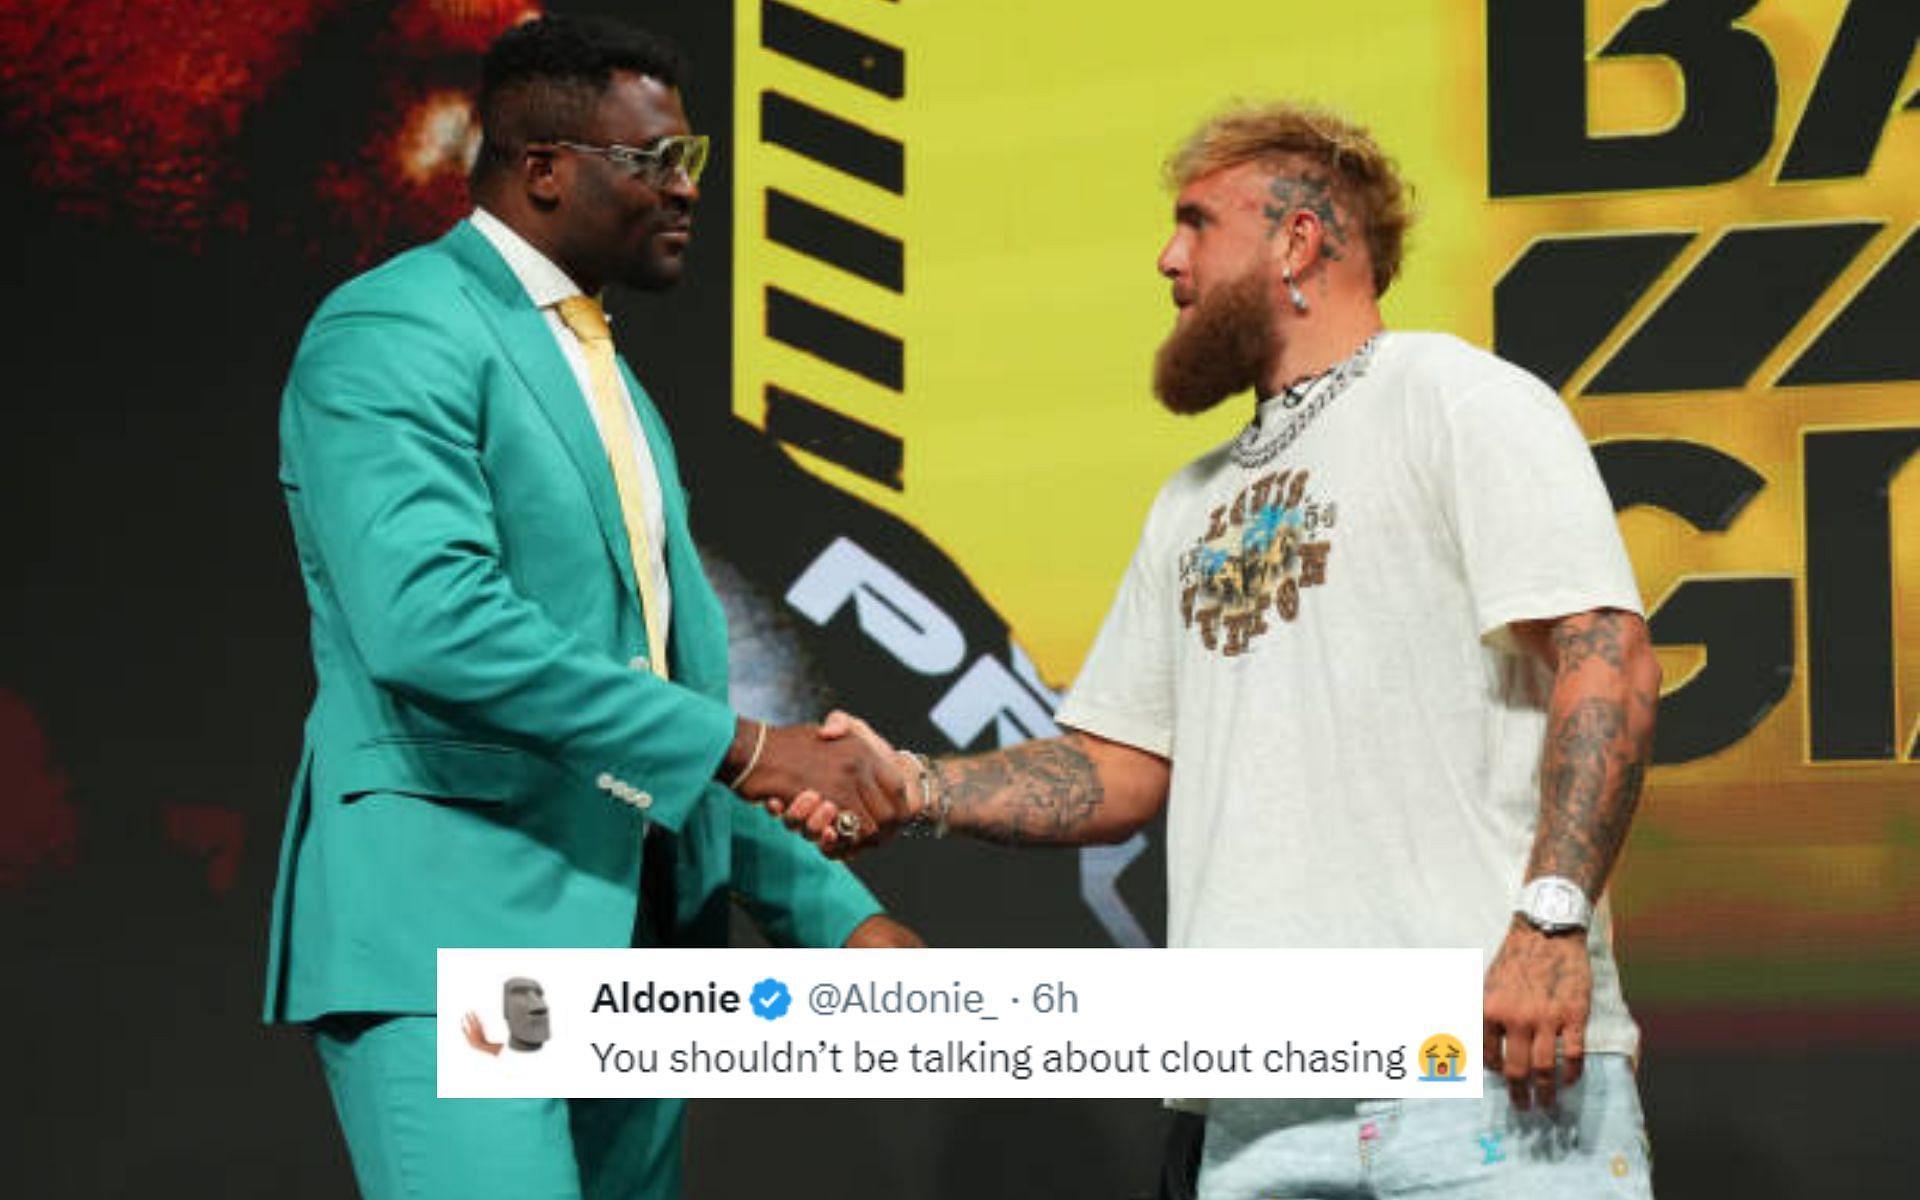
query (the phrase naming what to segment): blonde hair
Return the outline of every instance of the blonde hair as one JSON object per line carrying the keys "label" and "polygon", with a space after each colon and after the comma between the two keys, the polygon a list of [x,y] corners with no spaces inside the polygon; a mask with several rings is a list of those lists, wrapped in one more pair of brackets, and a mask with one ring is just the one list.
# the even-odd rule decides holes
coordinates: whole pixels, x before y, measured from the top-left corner
{"label": "blonde hair", "polygon": [[1368,130],[1327,109],[1305,104],[1280,102],[1263,104],[1237,104],[1205,122],[1170,155],[1165,166],[1168,179],[1176,191],[1202,176],[1247,163],[1263,163],[1278,170],[1297,169],[1302,162],[1325,168],[1337,203],[1364,227],[1376,295],[1384,295],[1400,269],[1406,233],[1412,221],[1411,188],[1399,177],[1397,165],[1382,151]]}

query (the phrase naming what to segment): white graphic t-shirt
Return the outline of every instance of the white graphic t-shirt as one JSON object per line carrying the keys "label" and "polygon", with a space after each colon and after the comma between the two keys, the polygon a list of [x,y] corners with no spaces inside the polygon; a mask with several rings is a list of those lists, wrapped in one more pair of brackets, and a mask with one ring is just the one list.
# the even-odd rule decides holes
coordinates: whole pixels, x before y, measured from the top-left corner
{"label": "white graphic t-shirt", "polygon": [[[1289,442],[1281,435],[1291,415],[1277,399],[1266,402],[1259,434],[1242,439],[1241,466],[1226,446],[1184,468],[1160,491],[1116,600],[1058,722],[1169,757],[1173,765],[1168,821],[1169,943],[1177,947],[1483,947],[1490,959],[1508,929],[1537,822],[1550,671],[1511,641],[1507,624],[1604,608],[1641,612],[1634,577],[1590,450],[1560,399],[1535,377],[1449,335],[1385,333],[1360,374]],[[1595,981],[1588,1050],[1634,1053],[1638,1035],[1621,998],[1604,901],[1588,938]]]}

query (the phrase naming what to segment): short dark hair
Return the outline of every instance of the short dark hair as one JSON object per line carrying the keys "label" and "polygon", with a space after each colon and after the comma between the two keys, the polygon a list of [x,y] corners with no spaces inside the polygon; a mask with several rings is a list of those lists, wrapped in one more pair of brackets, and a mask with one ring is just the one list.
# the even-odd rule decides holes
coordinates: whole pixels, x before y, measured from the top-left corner
{"label": "short dark hair", "polygon": [[477,110],[482,129],[482,144],[472,172],[476,184],[493,168],[513,163],[527,142],[581,137],[581,129],[619,72],[645,76],[678,90],[688,71],[679,49],[663,37],[637,27],[601,18],[548,15],[513,26],[492,43],[483,61]]}

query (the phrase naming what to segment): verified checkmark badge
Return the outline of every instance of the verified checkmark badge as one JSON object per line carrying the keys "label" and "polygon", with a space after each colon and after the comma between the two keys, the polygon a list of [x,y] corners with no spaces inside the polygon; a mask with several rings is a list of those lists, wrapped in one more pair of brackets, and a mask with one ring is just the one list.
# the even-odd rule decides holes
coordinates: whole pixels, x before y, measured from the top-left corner
{"label": "verified checkmark badge", "polygon": [[777,979],[767,978],[755,985],[749,996],[752,1011],[757,1016],[768,1021],[777,1020],[786,1014],[791,1004],[791,995],[786,985]]}

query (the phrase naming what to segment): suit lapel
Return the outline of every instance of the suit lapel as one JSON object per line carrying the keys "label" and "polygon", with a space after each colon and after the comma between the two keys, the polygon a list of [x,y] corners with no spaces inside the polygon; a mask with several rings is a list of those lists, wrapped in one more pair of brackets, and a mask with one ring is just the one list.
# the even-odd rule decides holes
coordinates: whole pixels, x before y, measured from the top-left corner
{"label": "suit lapel", "polygon": [[605,449],[574,376],[557,344],[542,312],[534,307],[521,284],[484,236],[463,220],[442,240],[451,255],[465,267],[470,278],[465,290],[498,341],[502,351],[563,444],[587,490],[599,529],[625,590],[637,609],[639,600],[623,516]]}
{"label": "suit lapel", "polygon": [[620,366],[661,485],[665,545],[663,549],[673,602],[669,647],[674,677],[690,686],[724,700],[728,676],[724,613],[701,564],[691,535],[683,491],[669,434],[655,406],[622,357]]}

